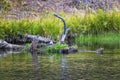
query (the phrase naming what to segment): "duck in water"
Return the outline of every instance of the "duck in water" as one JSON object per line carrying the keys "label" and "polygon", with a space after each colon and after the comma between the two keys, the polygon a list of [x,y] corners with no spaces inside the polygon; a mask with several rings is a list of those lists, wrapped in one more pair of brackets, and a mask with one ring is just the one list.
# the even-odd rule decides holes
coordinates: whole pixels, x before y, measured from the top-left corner
{"label": "duck in water", "polygon": [[96,50],[96,53],[99,54],[103,54],[103,52],[104,48],[100,48]]}

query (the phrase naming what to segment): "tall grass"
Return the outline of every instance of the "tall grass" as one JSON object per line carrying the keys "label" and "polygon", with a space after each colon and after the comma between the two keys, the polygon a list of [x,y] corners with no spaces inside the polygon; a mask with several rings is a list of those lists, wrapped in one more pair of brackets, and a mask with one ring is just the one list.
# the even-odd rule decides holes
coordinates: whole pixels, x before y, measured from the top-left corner
{"label": "tall grass", "polygon": [[118,12],[110,11],[112,12],[105,12],[101,10],[97,10],[99,11],[97,13],[88,15],[86,19],[87,19],[86,22],[87,20],[86,24],[88,28],[87,31],[89,33],[98,34],[99,33],[114,32],[119,32],[120,30],[120,13]]}
{"label": "tall grass", "polygon": [[109,33],[105,34],[93,35],[92,34],[88,35],[86,35],[82,36],[84,35],[80,35],[80,36],[76,38],[76,43],[79,45],[86,45],[87,46],[100,45],[98,46],[103,45],[101,46],[110,45],[115,45],[119,47],[120,47],[120,34],[116,33]]}
{"label": "tall grass", "polygon": [[[63,16],[67,23],[67,27],[71,26],[72,27],[70,31],[70,32],[75,33],[79,34],[77,35],[84,34],[82,35],[90,34],[94,35],[99,34],[105,34],[109,32],[113,32],[118,33],[120,32],[120,13],[118,12],[110,11],[112,12],[105,12],[101,10],[97,10],[99,11],[96,13],[84,14],[86,15],[82,16],[79,14],[61,14],[61,16]],[[62,21],[57,18],[52,15],[54,14],[46,14],[48,15],[44,15],[37,20],[33,20],[25,19],[17,21],[18,20],[10,20],[8,21],[4,20],[0,20],[0,38],[4,38],[7,35],[13,36],[17,36],[19,34],[27,34],[25,33],[34,34],[38,34],[44,36],[51,37],[55,39],[59,39],[58,38],[62,33],[63,29],[63,25]]]}
{"label": "tall grass", "polygon": [[53,38],[57,38],[58,35],[62,34],[63,25],[61,21],[58,19],[54,17],[53,16],[52,14],[51,16],[47,16],[46,18],[46,16],[42,17],[38,20],[32,20],[32,21],[27,19],[19,20],[21,21],[13,20],[8,21],[4,20],[0,20],[0,38],[4,38],[6,35],[13,36],[17,36],[19,34],[27,34],[25,33],[34,34],[38,34],[42,36],[53,37]]}

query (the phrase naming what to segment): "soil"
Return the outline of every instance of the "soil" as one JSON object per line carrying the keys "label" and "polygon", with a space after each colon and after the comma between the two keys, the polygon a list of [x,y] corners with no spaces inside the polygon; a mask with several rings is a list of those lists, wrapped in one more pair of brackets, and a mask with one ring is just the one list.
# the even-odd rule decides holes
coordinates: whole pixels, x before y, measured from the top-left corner
{"label": "soil", "polygon": [[15,19],[17,20],[25,18],[34,19],[32,18],[36,19],[40,17],[41,15],[42,14],[46,14],[44,13],[48,14],[49,12],[53,12],[57,13],[61,12],[70,13],[75,13],[76,11],[81,12],[83,12],[87,10],[88,12],[90,11],[94,12],[98,9],[108,10],[112,9],[116,9],[114,10],[119,11],[119,6],[120,0],[7,0],[7,1],[10,5],[10,6],[9,10],[5,10],[1,8],[0,9],[0,14],[1,14],[0,18],[9,20],[10,19]]}

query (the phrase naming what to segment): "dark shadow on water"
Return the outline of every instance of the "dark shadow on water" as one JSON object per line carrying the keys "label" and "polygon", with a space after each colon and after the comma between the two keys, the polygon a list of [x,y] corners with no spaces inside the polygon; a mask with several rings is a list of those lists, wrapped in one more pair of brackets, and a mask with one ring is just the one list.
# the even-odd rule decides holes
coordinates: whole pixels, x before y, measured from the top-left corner
{"label": "dark shadow on water", "polygon": [[7,50],[0,50],[0,56],[3,57],[7,56],[7,55],[11,54],[22,53],[19,51]]}
{"label": "dark shadow on water", "polygon": [[38,53],[36,52],[31,52],[31,55],[33,63],[33,79],[35,80],[39,80],[40,78],[40,72],[39,71],[40,67],[38,59]]}
{"label": "dark shadow on water", "polygon": [[37,52],[32,52],[31,55],[33,63],[33,70],[36,71],[40,68],[38,60],[38,56]]}
{"label": "dark shadow on water", "polygon": [[67,64],[67,60],[65,59],[65,55],[62,55],[61,60],[61,66],[62,70],[61,73],[61,80],[66,80],[67,78],[67,66],[68,68]]}

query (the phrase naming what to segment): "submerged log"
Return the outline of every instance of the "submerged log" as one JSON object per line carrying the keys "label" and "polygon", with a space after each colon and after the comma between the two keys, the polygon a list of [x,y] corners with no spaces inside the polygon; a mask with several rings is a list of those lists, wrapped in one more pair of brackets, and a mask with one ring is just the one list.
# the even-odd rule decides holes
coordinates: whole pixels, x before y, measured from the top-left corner
{"label": "submerged log", "polygon": [[60,50],[60,53],[67,54],[71,53],[75,53],[79,51],[78,50],[77,48],[64,48]]}
{"label": "submerged log", "polygon": [[0,49],[8,49],[17,50],[21,50],[25,47],[24,46],[12,44],[8,43],[5,41],[0,40]]}

